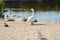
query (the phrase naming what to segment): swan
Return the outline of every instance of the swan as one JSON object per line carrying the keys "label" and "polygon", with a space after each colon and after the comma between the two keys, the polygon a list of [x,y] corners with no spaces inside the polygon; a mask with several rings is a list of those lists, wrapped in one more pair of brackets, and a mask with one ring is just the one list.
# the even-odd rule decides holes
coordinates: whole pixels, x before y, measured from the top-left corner
{"label": "swan", "polygon": [[32,14],[27,20],[27,22],[31,22],[32,25],[33,23],[36,19],[34,12],[34,10],[35,9],[31,8]]}

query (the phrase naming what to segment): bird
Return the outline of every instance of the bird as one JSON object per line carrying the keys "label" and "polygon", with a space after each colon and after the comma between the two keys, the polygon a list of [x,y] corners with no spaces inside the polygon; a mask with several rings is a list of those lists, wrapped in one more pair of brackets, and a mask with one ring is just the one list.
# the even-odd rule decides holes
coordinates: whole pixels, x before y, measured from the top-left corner
{"label": "bird", "polygon": [[38,22],[36,18],[34,22]]}
{"label": "bird", "polygon": [[4,23],[5,28],[6,27],[9,27],[8,24]]}
{"label": "bird", "polygon": [[27,22],[31,22],[32,25],[33,23],[36,19],[34,12],[34,10],[35,9],[31,8],[32,14],[29,18],[28,16]]}
{"label": "bird", "polygon": [[37,32],[36,35],[42,37],[43,36],[41,32]]}
{"label": "bird", "polygon": [[24,17],[22,20],[24,22],[28,21],[26,20],[28,19]]}

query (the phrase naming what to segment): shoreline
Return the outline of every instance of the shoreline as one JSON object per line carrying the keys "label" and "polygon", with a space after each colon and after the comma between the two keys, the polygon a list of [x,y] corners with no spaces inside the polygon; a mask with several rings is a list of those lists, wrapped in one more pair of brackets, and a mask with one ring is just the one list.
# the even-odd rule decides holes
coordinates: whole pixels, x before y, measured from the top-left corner
{"label": "shoreline", "polygon": [[[60,40],[60,30],[59,32],[60,27],[60,23],[52,22],[37,22],[32,25],[31,25],[28,23],[27,23],[20,21],[17,22],[16,20],[16,22],[12,21],[10,22],[3,20],[0,19],[0,39],[3,40],[43,40],[45,37],[45,40],[56,40],[54,39],[59,40]],[[4,27],[4,22],[5,22],[10,26],[8,27]],[[43,36],[42,37],[38,35],[36,35],[39,31]]]}

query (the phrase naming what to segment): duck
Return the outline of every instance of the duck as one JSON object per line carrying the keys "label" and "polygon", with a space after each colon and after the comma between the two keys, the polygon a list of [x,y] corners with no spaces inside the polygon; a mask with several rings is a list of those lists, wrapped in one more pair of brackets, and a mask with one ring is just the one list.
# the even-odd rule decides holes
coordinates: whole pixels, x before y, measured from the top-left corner
{"label": "duck", "polygon": [[8,24],[4,23],[5,28],[6,27],[9,27]]}
{"label": "duck", "polygon": [[26,20],[28,19],[24,17],[22,20],[24,22],[28,21]]}

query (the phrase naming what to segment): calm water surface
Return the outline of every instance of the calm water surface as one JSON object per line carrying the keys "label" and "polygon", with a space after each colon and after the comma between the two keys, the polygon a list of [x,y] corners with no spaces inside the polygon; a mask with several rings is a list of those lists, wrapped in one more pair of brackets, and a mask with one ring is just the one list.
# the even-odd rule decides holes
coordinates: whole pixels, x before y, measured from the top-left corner
{"label": "calm water surface", "polygon": [[[60,22],[60,12],[51,11],[41,12],[37,11],[39,12],[35,12],[36,19],[39,21],[46,21],[44,22],[53,21]],[[27,17],[31,16],[31,12],[11,12],[12,15],[13,14],[20,15],[20,19],[24,17],[29,18]],[[4,14],[8,14],[9,12],[5,12]],[[16,19],[18,19],[17,16]],[[9,15],[10,15],[10,14],[9,14]]]}

